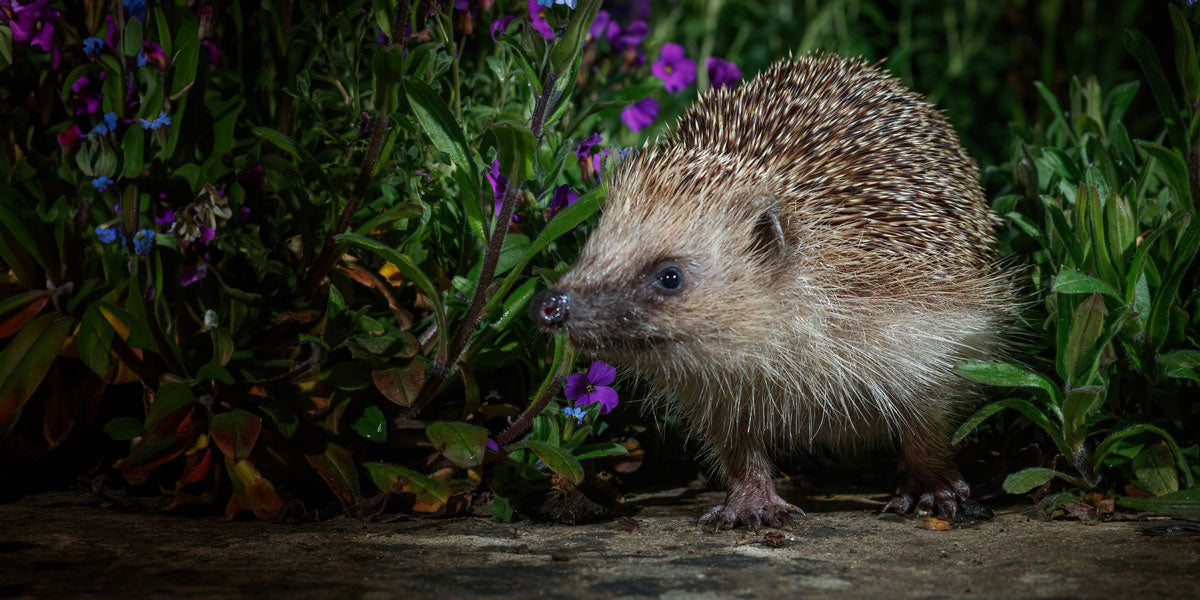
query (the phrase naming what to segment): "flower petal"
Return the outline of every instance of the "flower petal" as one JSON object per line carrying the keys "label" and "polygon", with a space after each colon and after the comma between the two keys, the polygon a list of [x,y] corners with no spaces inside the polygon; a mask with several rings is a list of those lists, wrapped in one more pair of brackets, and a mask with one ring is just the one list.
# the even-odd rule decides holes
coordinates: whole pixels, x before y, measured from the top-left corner
{"label": "flower petal", "polygon": [[601,414],[606,414],[616,407],[619,400],[617,392],[612,387],[602,386],[595,386],[595,391],[589,394],[592,400],[600,403],[601,407]]}
{"label": "flower petal", "polygon": [[586,387],[588,383],[587,377],[583,374],[579,373],[574,373],[569,376],[564,387],[564,395],[571,400],[577,400],[586,394]]}
{"label": "flower petal", "polygon": [[616,368],[602,361],[595,361],[590,366],[587,375],[587,381],[593,384],[600,385],[607,385],[612,383],[616,377]]}

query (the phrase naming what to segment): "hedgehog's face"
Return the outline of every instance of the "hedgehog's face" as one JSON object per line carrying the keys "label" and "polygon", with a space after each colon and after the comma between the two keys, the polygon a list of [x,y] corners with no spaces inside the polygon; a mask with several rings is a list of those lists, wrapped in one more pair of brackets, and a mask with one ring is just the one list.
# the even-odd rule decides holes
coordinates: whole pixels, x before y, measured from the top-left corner
{"label": "hedgehog's face", "polygon": [[769,267],[762,261],[770,246],[783,242],[775,239],[779,229],[774,210],[741,193],[733,211],[717,207],[681,220],[675,208],[660,203],[618,204],[610,191],[608,207],[572,269],[555,286],[540,293],[531,302],[531,317],[545,329],[566,332],[576,348],[618,363],[635,363],[651,354],[662,360],[695,349],[697,344],[729,345],[723,338],[745,329],[748,303],[763,303],[768,298],[759,289]]}

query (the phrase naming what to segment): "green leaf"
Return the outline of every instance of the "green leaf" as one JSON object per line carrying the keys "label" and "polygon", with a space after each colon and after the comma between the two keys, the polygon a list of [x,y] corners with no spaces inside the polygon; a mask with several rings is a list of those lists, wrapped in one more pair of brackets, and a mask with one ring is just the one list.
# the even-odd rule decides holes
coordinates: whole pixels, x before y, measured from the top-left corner
{"label": "green leaf", "polygon": [[252,127],[251,133],[269,142],[278,148],[298,158],[302,157],[302,153],[294,140],[274,129],[263,127]]}
{"label": "green leaf", "polygon": [[563,36],[555,41],[554,45],[550,52],[549,63],[554,73],[561,75],[568,71],[572,63],[580,53],[588,31],[596,16],[601,4],[601,0],[581,0],[572,13],[571,22]]}
{"label": "green leaf", "polygon": [[143,32],[143,25],[140,19],[135,16],[131,16],[126,22],[122,31],[121,44],[121,51],[124,56],[129,57],[135,56],[142,50]]}
{"label": "green leaf", "polygon": [[143,148],[145,133],[141,127],[131,126],[126,131],[123,137],[124,158],[122,176],[128,179],[139,177],[145,168],[144,161],[144,152]]}
{"label": "green leaf", "polygon": [[190,16],[184,16],[182,22],[176,32],[176,44],[178,51],[172,62],[174,69],[170,97],[175,99],[191,86],[195,79],[200,49],[198,22]]}
{"label": "green leaf", "polygon": [[1086,385],[1095,366],[1093,360],[1087,360],[1096,355],[1095,349],[1104,324],[1105,308],[1102,297],[1097,293],[1093,293],[1075,309],[1065,347],[1058,349],[1064,353],[1063,362],[1070,386],[1079,383]]}
{"label": "green leaf", "polygon": [[1153,350],[1158,350],[1166,339],[1170,322],[1170,313],[1177,293],[1185,275],[1193,260],[1200,245],[1200,218],[1192,216],[1173,253],[1169,273],[1158,290],[1154,300],[1147,326],[1147,340]]}
{"label": "green leaf", "polygon": [[496,330],[502,330],[517,316],[523,314],[525,307],[536,291],[538,282],[537,278],[530,278],[508,296],[504,301],[500,316],[496,321],[493,326]]}
{"label": "green leaf", "polygon": [[236,460],[246,459],[252,451],[261,432],[262,422],[259,417],[247,411],[240,409],[235,409],[229,412],[214,415],[211,421],[211,436],[214,443],[226,457]]}
{"label": "green leaf", "polygon": [[1011,494],[1023,494],[1046,483],[1056,476],[1078,487],[1086,487],[1083,481],[1070,475],[1051,469],[1036,467],[1030,467],[1008,475],[1003,484],[1004,490]]}
{"label": "green leaf", "polygon": [[84,312],[77,337],[77,342],[80,358],[91,370],[102,376],[107,374],[112,365],[111,352],[111,343],[114,331],[111,325],[104,317],[96,305],[90,305]]}
{"label": "green leaf", "polygon": [[1188,379],[1200,383],[1200,350],[1179,350],[1162,354],[1157,357],[1157,367],[1162,376],[1181,379]]}
{"label": "green leaf", "polygon": [[234,385],[235,380],[230,372],[222,366],[214,362],[208,362],[200,367],[196,373],[194,379],[199,382],[206,381],[217,381],[229,385]]}
{"label": "green leaf", "polygon": [[1004,399],[987,405],[981,408],[963,423],[953,436],[952,443],[957,444],[986,419],[1002,410],[1008,409],[1017,410],[1027,419],[1043,429],[1050,437],[1060,452],[1066,455],[1071,455],[1064,439],[1062,431],[1049,417],[1033,404],[1021,399]]}
{"label": "green leaf", "polygon": [[1188,168],[1185,160],[1180,150],[1165,147],[1155,143],[1137,139],[1136,146],[1150,155],[1160,166],[1168,184],[1175,193],[1185,204],[1190,198],[1190,190],[1188,178]]}
{"label": "green leaf", "polygon": [[1071,267],[1064,267],[1058,272],[1051,291],[1062,293],[1073,294],[1085,294],[1100,293],[1122,301],[1123,297],[1110,285],[1103,281],[1082,273]]}
{"label": "green leaf", "polygon": [[438,331],[439,356],[446,352],[446,334],[448,327],[444,306],[440,294],[426,275],[409,259],[395,250],[378,241],[358,235],[346,233],[335,236],[335,240],[348,242],[373,252],[394,265],[401,273],[415,284],[426,296],[432,304]]}
{"label": "green leaf", "polygon": [[414,115],[420,124],[423,131],[437,149],[449,155],[452,162],[460,172],[455,178],[460,186],[461,201],[474,230],[478,221],[477,237],[487,239],[482,230],[482,214],[479,204],[479,194],[480,176],[473,161],[461,125],[457,122],[446,103],[424,81],[410,77],[405,79],[404,89]]}
{"label": "green leaf", "polygon": [[1139,486],[1156,496],[1160,496],[1178,491],[1179,485],[1177,474],[1177,468],[1171,450],[1164,441],[1144,448],[1134,459],[1132,465]]}
{"label": "green leaf", "polygon": [[614,442],[600,442],[581,446],[575,450],[574,457],[580,461],[590,459],[618,455],[627,454],[628,450],[623,446]]}
{"label": "green leaf", "polygon": [[504,238],[495,269],[495,275],[498,276],[512,269],[518,265],[523,265],[523,259],[530,245],[529,237],[519,234],[508,234]]}
{"label": "green leaf", "polygon": [[35,300],[46,297],[49,293],[45,290],[28,290],[0,300],[0,315],[2,315],[30,303]]}
{"label": "green leaf", "polygon": [[442,483],[404,467],[380,462],[363,463],[376,487],[382,492],[389,492],[396,491],[401,479],[407,480],[413,489],[413,493],[423,493],[433,497],[440,503],[446,502],[450,494],[450,489]]}
{"label": "green leaf", "polygon": [[1187,19],[1180,8],[1172,4],[1169,8],[1173,28],[1175,45],[1175,59],[1179,80],[1189,104],[1193,104],[1200,96],[1200,59],[1198,59],[1194,40],[1195,36]]}
{"label": "green leaf", "polygon": [[548,443],[534,440],[526,440],[520,445],[532,451],[552,471],[566,478],[574,484],[580,484],[583,480],[583,469],[578,459],[562,448]]}
{"label": "green leaf", "polygon": [[1186,148],[1183,125],[1179,118],[1181,114],[1174,95],[1162,69],[1152,43],[1143,33],[1130,29],[1125,32],[1125,47],[1139,63],[1167,127],[1172,146],[1176,148]]}
{"label": "green leaf", "polygon": [[144,431],[142,421],[129,417],[117,417],[108,422],[103,429],[113,440],[122,441],[128,441],[133,439],[142,435]]}
{"label": "green leaf", "polygon": [[435,447],[452,462],[462,467],[473,467],[482,463],[488,433],[486,429],[461,422],[435,422],[426,427],[426,434]]}
{"label": "green leaf", "polygon": [[1172,436],[1166,431],[1159,427],[1146,424],[1135,424],[1109,434],[1100,444],[1092,457],[1092,464],[1095,469],[1117,443],[1126,438],[1144,433],[1151,433],[1160,437],[1172,451],[1175,461],[1184,477],[1184,488],[1192,488],[1195,484],[1187,459]]}
{"label": "green leaf", "polygon": [[1066,456],[1072,456],[1077,454],[1081,451],[1083,443],[1087,436],[1087,429],[1085,423],[1086,417],[1102,404],[1105,397],[1106,388],[1100,386],[1073,388],[1066,396],[1063,406],[1064,438],[1070,451]]}
{"label": "green leaf", "polygon": [[980,361],[966,361],[954,367],[957,373],[970,380],[990,385],[1022,388],[1037,391],[1051,407],[1060,407],[1062,403],[1061,391],[1045,377],[1033,372],[1022,366],[1006,363],[999,363]]}
{"label": "green leaf", "polygon": [[532,177],[534,173],[534,161],[537,145],[532,133],[526,126],[505,121],[491,125],[490,132],[495,138],[500,166],[500,171],[507,179],[510,185],[521,182]]}
{"label": "green leaf", "polygon": [[506,36],[501,39],[501,44],[509,49],[510,54],[526,77],[534,95],[537,96],[542,95],[543,89],[541,81],[525,54],[525,51],[511,38]]}
{"label": "green leaf", "polygon": [[1083,264],[1086,257],[1074,230],[1069,226],[1063,213],[1062,207],[1058,204],[1058,200],[1047,196],[1042,195],[1041,200],[1048,216],[1052,227],[1058,239],[1065,245],[1072,263],[1077,266]]}
{"label": "green leaf", "polygon": [[1120,506],[1139,510],[1156,512],[1193,520],[1200,520],[1200,489],[1188,489],[1153,498],[1143,498],[1123,497],[1119,496],[1115,498],[1116,504]]}
{"label": "green leaf", "polygon": [[1032,489],[1043,485],[1050,481],[1054,476],[1062,474],[1052,469],[1032,467],[1011,474],[1007,476],[1003,484],[1004,490],[1011,494],[1022,494],[1027,492]]}
{"label": "green leaf", "polygon": [[[1035,81],[1034,85],[1049,109],[1053,117],[1053,121],[1061,124],[1064,129],[1070,133],[1073,139],[1077,139],[1072,128],[1068,124],[1063,111],[1055,95],[1040,81]],[[1069,181],[1078,181],[1077,177]]]}
{"label": "green leaf", "polygon": [[160,6],[154,6],[152,10],[153,17],[152,21],[156,24],[158,35],[158,43],[167,56],[171,56],[173,48],[169,25]]}
{"label": "green leaf", "polygon": [[291,438],[295,433],[298,427],[299,421],[297,414],[291,409],[278,400],[266,400],[258,406],[261,410],[271,417],[280,433],[286,438]]}
{"label": "green leaf", "polygon": [[198,402],[190,388],[180,383],[174,382],[167,382],[160,386],[151,405],[145,421],[145,429],[150,430],[158,421],[177,410]]}
{"label": "green leaf", "polygon": [[377,406],[371,405],[364,410],[362,415],[353,425],[354,429],[363,437],[374,442],[386,442],[387,434],[386,420],[381,410]]}

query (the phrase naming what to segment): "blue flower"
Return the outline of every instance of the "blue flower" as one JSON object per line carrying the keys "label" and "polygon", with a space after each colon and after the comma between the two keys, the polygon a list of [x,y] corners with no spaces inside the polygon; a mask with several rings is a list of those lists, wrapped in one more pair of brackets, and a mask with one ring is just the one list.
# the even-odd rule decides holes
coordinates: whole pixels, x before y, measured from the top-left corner
{"label": "blue flower", "polygon": [[115,181],[104,175],[96,177],[92,180],[92,184],[95,189],[102,192],[108,189]]}
{"label": "blue flower", "polygon": [[133,240],[135,251],[139,254],[148,254],[153,246],[154,233],[152,230],[142,228],[134,236]]}
{"label": "blue flower", "polygon": [[123,0],[123,5],[129,10],[131,15],[136,17],[144,22],[146,18],[146,5],[145,0]]}
{"label": "blue flower", "polygon": [[87,57],[93,59],[97,58],[99,54],[105,45],[103,39],[96,37],[90,37],[83,40],[83,51]]}
{"label": "blue flower", "polygon": [[108,112],[103,117],[103,122],[96,125],[87,135],[96,134],[104,135],[110,133],[115,133],[118,118],[116,112]]}
{"label": "blue flower", "polygon": [[164,126],[168,126],[171,124],[171,120],[165,111],[161,111],[159,116],[151,120],[141,119],[143,129],[156,130]]}
{"label": "blue flower", "polygon": [[586,412],[581,408],[566,407],[564,410],[564,415],[568,418],[575,418],[578,425],[581,424],[586,414]]}
{"label": "blue flower", "polygon": [[94,229],[97,238],[104,243],[110,243],[116,241],[118,234],[118,230],[103,226],[99,226]]}
{"label": "blue flower", "polygon": [[137,65],[140,67],[146,65],[148,61],[146,57],[144,52],[139,51],[137,55]]}

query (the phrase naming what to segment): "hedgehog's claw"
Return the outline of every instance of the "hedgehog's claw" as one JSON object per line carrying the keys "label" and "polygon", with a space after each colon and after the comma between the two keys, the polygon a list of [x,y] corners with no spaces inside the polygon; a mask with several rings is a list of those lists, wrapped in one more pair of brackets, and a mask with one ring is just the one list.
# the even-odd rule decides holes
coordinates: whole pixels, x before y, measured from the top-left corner
{"label": "hedgehog's claw", "polygon": [[957,512],[958,503],[970,496],[970,488],[956,471],[950,471],[930,480],[916,480],[911,478],[906,486],[898,489],[880,513],[892,512],[903,515],[914,511],[917,516],[934,516],[947,520],[953,520]]}
{"label": "hedgehog's claw", "polygon": [[781,528],[792,524],[791,512],[806,516],[803,510],[787,502],[771,491],[766,494],[754,493],[745,493],[727,498],[726,503],[715,506],[698,519],[698,524],[713,526],[715,532],[725,529],[732,529],[742,525],[756,530],[763,526]]}

